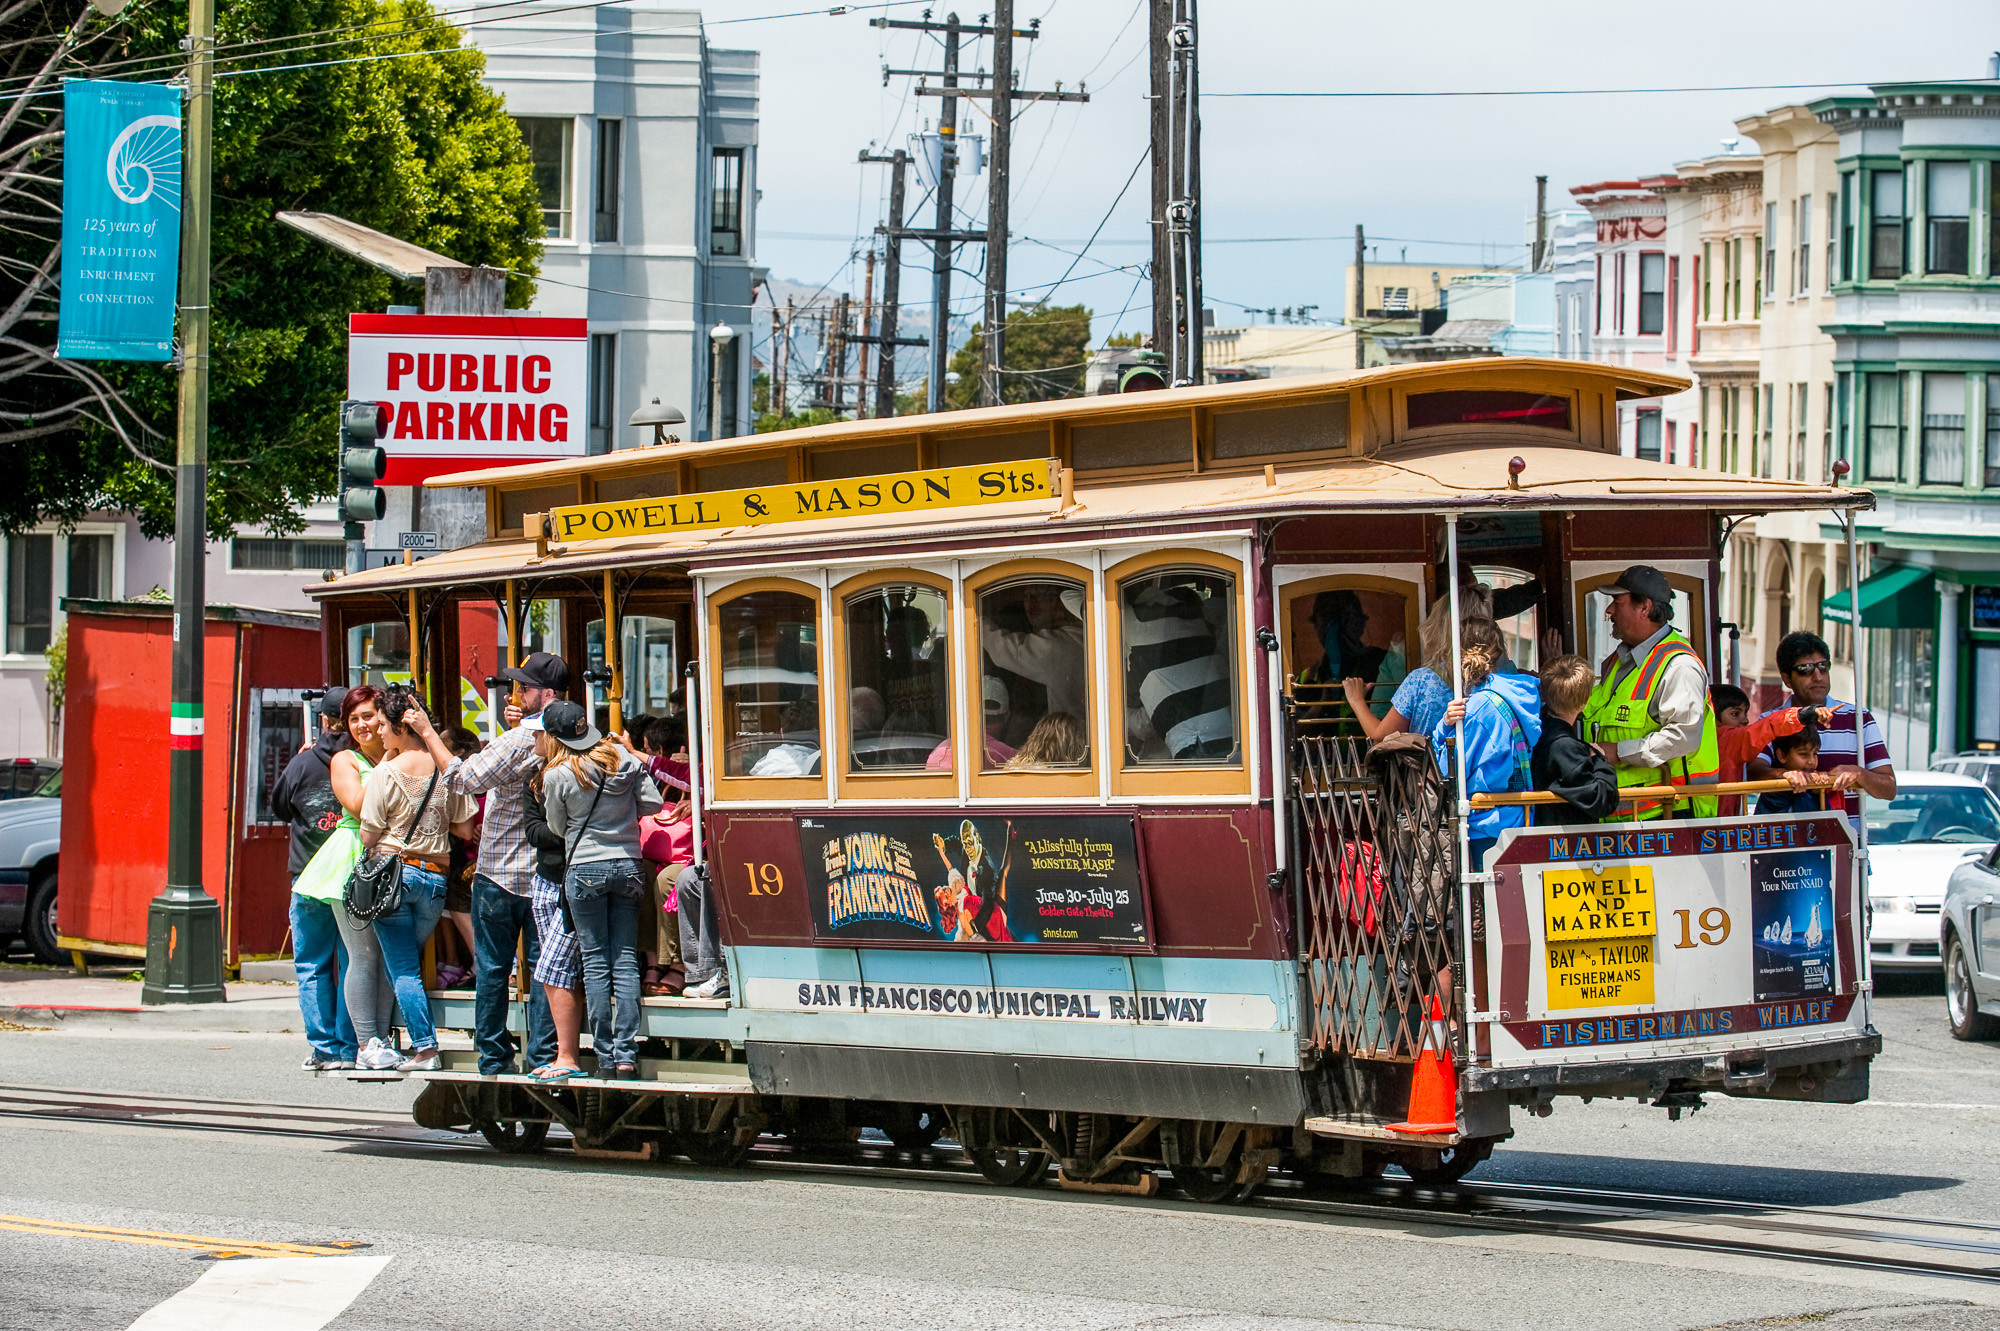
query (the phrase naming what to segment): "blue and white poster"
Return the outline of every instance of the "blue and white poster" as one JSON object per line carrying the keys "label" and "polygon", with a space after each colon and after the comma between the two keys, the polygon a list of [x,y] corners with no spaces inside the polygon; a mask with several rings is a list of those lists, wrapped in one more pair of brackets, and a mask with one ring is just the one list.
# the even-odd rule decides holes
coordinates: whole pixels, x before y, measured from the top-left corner
{"label": "blue and white poster", "polygon": [[68,79],[64,84],[65,126],[63,217],[58,356],[71,359],[164,361],[172,358],[180,250],[182,155],[181,91],[169,85]]}
{"label": "blue and white poster", "polygon": [[1833,850],[1828,849],[1751,855],[1750,859],[1755,1002],[1815,998],[1834,994],[1836,975]]}

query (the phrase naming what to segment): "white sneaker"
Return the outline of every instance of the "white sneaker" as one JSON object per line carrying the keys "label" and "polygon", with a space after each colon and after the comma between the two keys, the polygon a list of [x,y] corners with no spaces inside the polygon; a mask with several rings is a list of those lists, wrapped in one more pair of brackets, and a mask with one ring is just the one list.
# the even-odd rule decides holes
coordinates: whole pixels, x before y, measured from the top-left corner
{"label": "white sneaker", "polygon": [[711,999],[729,995],[727,972],[719,972],[708,980],[684,989],[682,997],[698,999]]}
{"label": "white sneaker", "polygon": [[395,1070],[401,1072],[427,1071],[438,1070],[441,1066],[438,1051],[434,1049],[420,1058],[414,1056],[395,1064]]}
{"label": "white sneaker", "polygon": [[402,1060],[400,1054],[379,1038],[370,1040],[358,1055],[356,1062],[359,1069],[376,1071],[393,1070]]}

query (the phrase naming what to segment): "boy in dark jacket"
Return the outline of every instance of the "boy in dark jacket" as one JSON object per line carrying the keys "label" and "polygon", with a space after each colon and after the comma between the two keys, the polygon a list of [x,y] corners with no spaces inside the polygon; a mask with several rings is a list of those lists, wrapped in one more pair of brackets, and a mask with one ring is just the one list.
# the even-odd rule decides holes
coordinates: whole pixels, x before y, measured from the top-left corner
{"label": "boy in dark jacket", "polygon": [[1619,806],[1615,770],[1596,748],[1581,739],[1575,725],[1596,681],[1589,663],[1577,655],[1563,655],[1550,660],[1541,671],[1542,729],[1531,755],[1531,772],[1534,788],[1561,795],[1564,804],[1531,806],[1533,824],[1558,824],[1599,821],[1615,815]]}
{"label": "boy in dark jacket", "polygon": [[[303,1066],[308,1071],[353,1069],[357,1043],[343,999],[341,976],[349,963],[334,912],[343,908],[337,903],[292,893],[290,903],[290,920],[300,1005],[309,1051]],[[349,744],[339,719],[345,688],[327,689],[318,702],[319,731],[312,743],[292,757],[270,794],[272,813],[290,823],[289,877],[295,881],[341,820],[344,812],[330,785],[330,765],[334,755]]]}

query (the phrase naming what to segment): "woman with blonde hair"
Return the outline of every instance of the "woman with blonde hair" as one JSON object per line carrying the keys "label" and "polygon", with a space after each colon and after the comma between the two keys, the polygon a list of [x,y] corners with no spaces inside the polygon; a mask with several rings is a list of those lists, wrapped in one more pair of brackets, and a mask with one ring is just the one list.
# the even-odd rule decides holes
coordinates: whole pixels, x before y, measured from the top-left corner
{"label": "woman with blonde hair", "polygon": [[662,795],[640,759],[600,734],[579,704],[558,700],[542,712],[544,734],[554,741],[541,776],[541,793],[549,831],[564,840],[566,867],[565,896],[576,936],[581,945],[585,1000],[600,1077],[636,1078],[641,995],[638,956],[638,910],[648,894],[638,820],[663,808]]}
{"label": "woman with blonde hair", "polygon": [[1436,726],[1453,694],[1449,681],[1451,641],[1451,603],[1446,597],[1435,600],[1421,625],[1419,635],[1423,663],[1398,684],[1386,715],[1376,717],[1369,698],[1370,682],[1357,676],[1342,679],[1343,690],[1361,728],[1372,743],[1397,733],[1429,734]]}
{"label": "woman with blonde hair", "polygon": [[1041,770],[1079,766],[1086,761],[1088,754],[1088,736],[1083,724],[1074,714],[1059,711],[1048,713],[1038,721],[1017,752],[1004,763],[1003,770]]}
{"label": "woman with blonde hair", "polygon": [[[1534,676],[1500,668],[1507,662],[1506,643],[1497,623],[1486,617],[1464,619],[1460,628],[1465,698],[1450,702],[1430,736],[1441,769],[1450,775],[1448,743],[1454,742],[1469,793],[1519,792],[1533,789],[1531,754],[1541,734],[1540,681]],[[1474,810],[1467,828],[1473,869],[1478,870],[1503,831],[1526,823],[1521,806]]]}

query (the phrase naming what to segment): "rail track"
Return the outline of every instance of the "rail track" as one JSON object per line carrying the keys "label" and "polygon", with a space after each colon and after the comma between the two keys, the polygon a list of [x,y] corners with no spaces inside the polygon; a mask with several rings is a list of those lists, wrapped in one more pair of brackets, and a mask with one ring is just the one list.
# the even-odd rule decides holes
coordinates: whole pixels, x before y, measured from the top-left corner
{"label": "rail track", "polygon": [[[1445,1187],[1423,1186],[1389,1176],[1332,1187],[1275,1173],[1246,1208],[1326,1220],[1421,1222],[1447,1228],[1556,1235],[1597,1241],[1751,1255],[1786,1261],[2000,1284],[2000,1223],[1834,1208],[1769,1204],[1735,1198],[1473,1179]],[[344,1146],[487,1157],[520,1165],[532,1157],[501,1157],[475,1135],[419,1128],[402,1112],[0,1084],[0,1119],[313,1140]],[[990,1189],[954,1145],[911,1151],[866,1136],[848,1146],[799,1145],[767,1135],[751,1150],[738,1169]],[[1118,1197],[1120,1205],[1186,1206],[1178,1197]],[[545,1161],[560,1161],[568,1142],[555,1134]]]}

